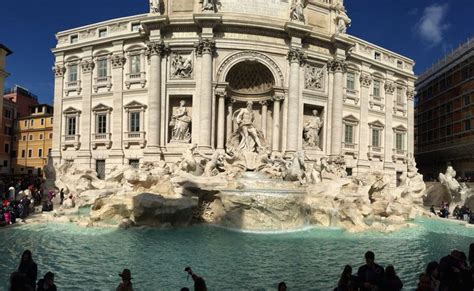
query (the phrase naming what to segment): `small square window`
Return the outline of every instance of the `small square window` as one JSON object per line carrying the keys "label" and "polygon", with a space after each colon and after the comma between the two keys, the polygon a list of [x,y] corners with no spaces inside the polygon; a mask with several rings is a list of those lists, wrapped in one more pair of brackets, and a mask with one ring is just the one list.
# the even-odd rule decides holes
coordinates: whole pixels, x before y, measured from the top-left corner
{"label": "small square window", "polygon": [[10,151],[10,145],[8,144],[4,144],[4,151],[5,153],[9,153]]}
{"label": "small square window", "polygon": [[139,31],[140,29],[140,23],[132,23],[131,27],[131,31]]}
{"label": "small square window", "polygon": [[53,138],[53,134],[51,133],[49,133],[49,139],[52,139]]}
{"label": "small square window", "polygon": [[34,125],[34,121],[33,118],[30,122],[30,125],[33,126]]}
{"label": "small square window", "polygon": [[374,56],[375,60],[381,60],[381,53],[377,52],[375,52]]}
{"label": "small square window", "polygon": [[23,141],[26,141],[26,135],[23,135],[22,138]]}
{"label": "small square window", "polygon": [[28,152],[28,157],[31,158],[32,156],[32,149],[29,149]]}
{"label": "small square window", "polygon": [[399,60],[398,62],[397,60],[397,67],[399,68],[403,68],[403,62]]}
{"label": "small square window", "polygon": [[38,149],[38,157],[40,157],[41,159],[43,152],[43,150],[42,149]]}
{"label": "small square window", "polygon": [[43,117],[40,121],[40,124],[43,125],[44,125],[44,121]]}
{"label": "small square window", "polygon": [[39,140],[43,140],[43,134],[39,134]]}
{"label": "small square window", "polygon": [[25,158],[26,155],[26,151],[24,150],[22,150],[21,154],[21,158]]}
{"label": "small square window", "polygon": [[29,140],[33,140],[33,135],[29,135]]}
{"label": "small square window", "polygon": [[100,28],[98,34],[100,38],[108,36],[107,35],[107,29],[105,28],[101,29]]}
{"label": "small square window", "polygon": [[28,121],[26,119],[24,122],[24,126],[27,127],[28,125]]}
{"label": "small square window", "polygon": [[72,35],[70,38],[70,43],[73,44],[77,43],[78,41],[78,35]]}

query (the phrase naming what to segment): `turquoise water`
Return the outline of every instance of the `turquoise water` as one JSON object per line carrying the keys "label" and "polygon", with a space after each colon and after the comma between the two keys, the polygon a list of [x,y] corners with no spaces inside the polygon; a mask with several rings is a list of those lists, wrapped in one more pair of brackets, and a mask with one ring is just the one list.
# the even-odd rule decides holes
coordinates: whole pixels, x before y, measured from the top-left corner
{"label": "turquoise water", "polygon": [[114,290],[119,282],[118,273],[125,267],[131,268],[135,290],[178,290],[183,287],[192,285],[183,271],[186,266],[192,266],[194,271],[204,277],[210,290],[275,290],[278,282],[285,280],[290,290],[333,290],[344,264],[349,264],[356,268],[363,263],[363,255],[369,248],[375,252],[377,262],[382,265],[393,264],[405,284],[405,290],[413,290],[418,275],[429,261],[437,260],[455,248],[467,252],[469,244],[474,242],[474,229],[441,220],[420,220],[417,227],[402,230],[392,234],[367,233],[361,234],[351,234],[335,229],[312,229],[295,233],[265,234],[240,233],[218,228],[202,226],[168,230],[152,229],[148,228],[127,230],[100,228],[83,228],[70,224],[42,224],[0,229],[0,290],[6,290],[9,273],[17,267],[20,255],[24,249],[31,249],[41,275],[50,270],[56,273],[56,283],[61,290]]}

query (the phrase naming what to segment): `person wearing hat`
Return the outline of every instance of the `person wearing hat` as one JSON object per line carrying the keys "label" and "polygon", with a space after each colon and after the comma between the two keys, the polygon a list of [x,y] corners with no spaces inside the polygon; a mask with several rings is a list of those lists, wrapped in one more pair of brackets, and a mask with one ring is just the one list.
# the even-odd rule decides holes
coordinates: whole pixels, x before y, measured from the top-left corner
{"label": "person wearing hat", "polygon": [[43,279],[39,280],[37,286],[37,291],[57,291],[57,288],[55,284],[54,283],[54,273],[50,272],[48,272],[44,275]]}
{"label": "person wearing hat", "polygon": [[119,275],[122,279],[122,281],[117,288],[116,291],[133,291],[133,289],[131,281],[132,277],[131,276],[131,271],[128,269],[124,269]]}

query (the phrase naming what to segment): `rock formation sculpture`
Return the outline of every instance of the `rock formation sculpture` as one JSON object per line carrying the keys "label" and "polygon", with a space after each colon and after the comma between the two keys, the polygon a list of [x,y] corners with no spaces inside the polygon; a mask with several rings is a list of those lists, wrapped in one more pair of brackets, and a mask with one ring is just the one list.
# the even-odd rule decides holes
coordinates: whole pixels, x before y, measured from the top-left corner
{"label": "rock formation sculpture", "polygon": [[463,206],[470,195],[471,195],[470,190],[465,184],[461,184],[455,179],[456,175],[456,172],[452,166],[448,166],[445,173],[440,173],[438,178],[439,178],[440,183],[444,186],[446,190],[449,194],[452,200],[447,202],[453,202],[454,204]]}

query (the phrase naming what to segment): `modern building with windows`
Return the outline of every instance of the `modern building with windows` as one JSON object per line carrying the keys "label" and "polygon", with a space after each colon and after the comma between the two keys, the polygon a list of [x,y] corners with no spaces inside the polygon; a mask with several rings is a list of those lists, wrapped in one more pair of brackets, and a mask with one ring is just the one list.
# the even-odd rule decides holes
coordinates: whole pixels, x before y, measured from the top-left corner
{"label": "modern building with windows", "polygon": [[217,150],[226,150],[229,141],[237,127],[236,116],[250,104],[253,116],[253,124],[265,141],[265,148],[274,153],[290,154],[303,149],[309,158],[344,155],[349,174],[358,175],[375,170],[385,172],[395,185],[397,176],[407,171],[407,159],[413,155],[414,95],[414,62],[403,56],[348,34],[346,30],[351,22],[341,0],[311,0],[306,7],[299,1],[275,0],[256,0],[244,3],[238,0],[222,0],[217,2],[193,0],[150,1],[150,13],[105,21],[57,33],[57,45],[54,49],[55,94],[54,99],[55,117],[52,155],[56,162],[72,161],[96,169],[100,176],[116,165],[140,163],[144,161],[176,161],[190,144],[197,144],[200,152],[205,154]]}
{"label": "modern building with windows", "polygon": [[451,165],[456,169],[458,177],[470,178],[474,181],[474,125],[473,121],[474,111],[474,39],[470,39],[454,51],[446,56],[421,75],[416,84],[417,91],[416,122],[417,146],[416,157],[421,172],[429,180],[437,178],[439,173],[445,171],[447,165]]}
{"label": "modern building with windows", "polygon": [[30,115],[16,119],[15,131],[14,135],[16,140],[12,162],[13,166],[12,174],[19,175],[25,174],[42,176],[43,168],[48,160],[48,154],[52,151],[53,129],[53,107],[46,104],[39,104],[30,107]]}

